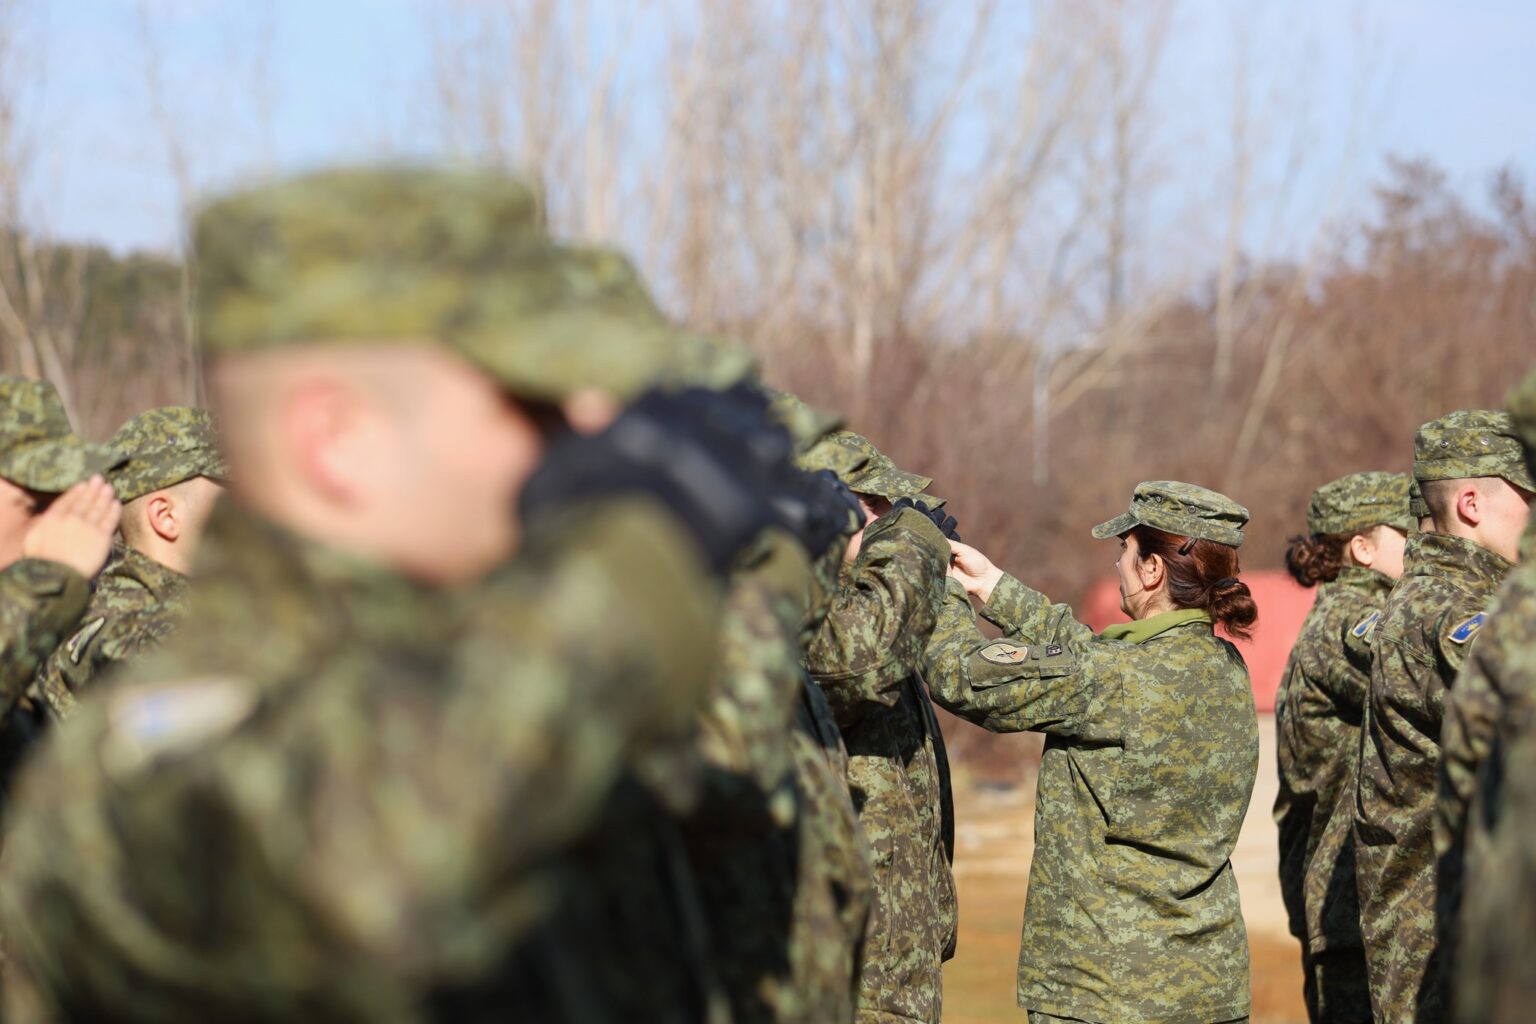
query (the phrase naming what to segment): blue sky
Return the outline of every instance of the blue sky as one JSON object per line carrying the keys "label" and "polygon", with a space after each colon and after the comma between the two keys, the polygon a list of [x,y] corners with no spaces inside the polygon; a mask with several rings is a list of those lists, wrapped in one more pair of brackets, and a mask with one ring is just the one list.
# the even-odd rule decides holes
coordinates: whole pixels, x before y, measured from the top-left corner
{"label": "blue sky", "polygon": [[[153,41],[163,56],[164,96],[200,188],[257,171],[392,153],[430,152],[436,143],[426,86],[430,56],[427,0],[149,0]],[[1271,57],[1266,87],[1282,99],[1294,89],[1311,97],[1306,145],[1326,154],[1342,154],[1353,123],[1365,123],[1339,199],[1345,211],[1362,200],[1386,153],[1428,157],[1447,169],[1456,185],[1475,193],[1494,169],[1508,163],[1536,174],[1536,3],[1531,0],[1377,0],[1360,5],[1344,0],[1274,0],[1253,42],[1258,59]],[[177,232],[177,196],[167,165],[165,144],[149,108],[139,0],[33,0],[23,25],[24,139],[28,147],[28,217],[52,235],[107,243],[117,249],[172,248]],[[1232,15],[1254,0],[1185,0],[1178,16],[1166,84],[1191,124],[1219,122],[1226,115],[1220,99],[1232,65]],[[1323,185],[1314,181],[1296,204],[1275,217],[1299,222],[1324,215]],[[1373,69],[1370,116],[1354,118],[1346,108],[1360,67]],[[272,73],[264,78],[247,67],[262,33],[271,33]],[[1173,159],[1166,173],[1191,177],[1190,197],[1199,202],[1198,161]],[[270,138],[264,134],[252,82],[270,82]],[[1362,38],[1351,29],[1361,11],[1369,27]],[[1169,149],[1179,149],[1176,125]]]}

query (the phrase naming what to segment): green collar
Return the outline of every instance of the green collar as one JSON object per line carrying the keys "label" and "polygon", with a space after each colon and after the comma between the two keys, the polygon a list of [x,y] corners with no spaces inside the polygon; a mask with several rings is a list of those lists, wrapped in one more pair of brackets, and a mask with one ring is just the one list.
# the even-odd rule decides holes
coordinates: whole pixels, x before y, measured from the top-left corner
{"label": "green collar", "polygon": [[1111,625],[1099,633],[1102,639],[1121,640],[1134,644],[1141,644],[1172,629],[1194,622],[1203,622],[1208,624],[1212,621],[1206,609],[1178,609],[1141,620]]}

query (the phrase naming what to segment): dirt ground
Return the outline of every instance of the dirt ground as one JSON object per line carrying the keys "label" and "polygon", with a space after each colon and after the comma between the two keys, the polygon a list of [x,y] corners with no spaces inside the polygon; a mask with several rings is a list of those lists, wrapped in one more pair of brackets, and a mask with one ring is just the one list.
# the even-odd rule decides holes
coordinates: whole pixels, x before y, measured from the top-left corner
{"label": "dirt ground", "polygon": [[[990,1024],[997,1021],[1025,1020],[1014,1000],[1014,975],[1032,844],[1033,784],[1012,788],[970,783],[956,786],[957,827],[956,872],[960,903],[960,933],[957,957],[945,967],[945,1024]],[[1270,813],[1276,786],[1273,718],[1260,716],[1261,757],[1256,788],[1233,861],[1239,884],[1252,956],[1253,1024],[1305,1024],[1298,945],[1288,933],[1277,878],[1277,839]]]}

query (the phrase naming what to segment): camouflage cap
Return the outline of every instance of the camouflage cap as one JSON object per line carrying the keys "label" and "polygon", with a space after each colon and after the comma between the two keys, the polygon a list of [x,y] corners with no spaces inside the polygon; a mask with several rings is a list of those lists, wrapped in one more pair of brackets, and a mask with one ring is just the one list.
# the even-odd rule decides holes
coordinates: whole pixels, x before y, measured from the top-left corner
{"label": "camouflage cap", "polygon": [[798,468],[810,472],[830,470],[845,482],[868,462],[868,453],[838,442],[837,435],[842,425],[841,417],[809,405],[790,392],[770,391],[770,415],[787,429],[795,446],[795,463]]}
{"label": "camouflage cap", "polygon": [[828,437],[832,443],[865,458],[863,464],[845,475],[840,474],[849,488],[857,493],[883,497],[893,501],[903,498],[915,499],[932,484],[932,479],[902,470],[864,436],[851,431],[841,430]]}
{"label": "camouflage cap", "polygon": [[657,384],[681,387],[700,387],[722,391],[740,382],[756,380],[759,368],[755,355],[745,348],[717,338],[680,332],[672,342],[671,363],[662,369]]}
{"label": "camouflage cap", "polygon": [[1106,539],[1123,535],[1138,525],[1146,525],[1172,534],[1208,540],[1233,547],[1239,547],[1244,539],[1242,530],[1250,518],[1248,510],[1220,493],[1191,484],[1174,481],[1151,481],[1137,484],[1128,511],[1093,528],[1092,535],[1097,539]]}
{"label": "camouflage cap", "polygon": [[0,400],[5,408],[4,419],[0,423],[0,476],[23,488],[44,493],[59,493],[96,474],[102,474],[122,460],[122,456],[110,447],[86,442],[74,433],[60,398],[53,385],[45,381],[0,375]]}
{"label": "camouflage cap", "polygon": [[1351,534],[1384,524],[1408,531],[1416,528],[1418,521],[1411,516],[1409,495],[1412,479],[1408,474],[1371,471],[1351,474],[1324,485],[1313,492],[1307,515],[1308,531],[1313,534]]}
{"label": "camouflage cap", "polygon": [[1528,473],[1536,477],[1536,371],[1532,371],[1510,394],[1506,404],[1516,436],[1523,446]]}
{"label": "camouflage cap", "polygon": [[1415,439],[1414,477],[1421,483],[1482,477],[1499,477],[1527,491],[1536,491],[1536,481],[1525,461],[1523,448],[1515,433],[1514,423],[1509,413],[1493,410],[1464,410],[1455,412],[1424,424],[1418,429]]}
{"label": "camouflage cap", "polygon": [[222,482],[228,478],[228,469],[219,452],[213,420],[208,411],[187,407],[163,407],[146,411],[124,423],[113,435],[111,444],[128,459],[108,475],[120,501],[126,502],[199,476]]}
{"label": "camouflage cap", "polygon": [[266,349],[293,344],[403,343],[447,345],[497,378],[514,394],[556,401],[579,388],[594,387],[629,398],[687,360],[696,339],[676,329],[660,312],[629,262],[614,251],[556,245],[542,228],[536,194],[516,179],[491,171],[376,168],[313,173],[224,197],[202,208],[192,223],[200,346],[211,353]]}
{"label": "camouflage cap", "polygon": [[1410,515],[1415,523],[1415,530],[1420,521],[1430,516],[1430,511],[1423,497],[1420,483],[1417,479],[1410,477],[1409,504]]}

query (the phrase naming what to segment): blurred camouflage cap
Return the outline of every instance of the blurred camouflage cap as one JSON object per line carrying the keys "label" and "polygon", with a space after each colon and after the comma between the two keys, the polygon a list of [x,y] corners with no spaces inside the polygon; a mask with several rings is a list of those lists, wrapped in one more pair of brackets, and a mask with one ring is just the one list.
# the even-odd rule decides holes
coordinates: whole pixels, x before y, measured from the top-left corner
{"label": "blurred camouflage cap", "polygon": [[1510,394],[1507,400],[1507,408],[1516,435],[1523,447],[1528,472],[1536,477],[1536,372],[1532,372]]}
{"label": "blurred camouflage cap", "polygon": [[1413,479],[1407,474],[1370,471],[1351,474],[1324,485],[1313,492],[1307,515],[1308,530],[1313,534],[1351,534],[1384,524],[1408,531],[1415,529],[1417,524],[1410,511],[1410,489]]}
{"label": "blurred camouflage cap", "polygon": [[841,430],[829,436],[828,441],[865,459],[863,464],[845,475],[840,474],[850,489],[857,493],[883,497],[893,501],[903,498],[917,499],[932,483],[932,479],[902,470],[864,436],[851,431]]}
{"label": "blurred camouflage cap", "polygon": [[1430,516],[1429,508],[1423,497],[1421,487],[1418,480],[1410,477],[1409,504],[1410,515],[1414,520],[1414,528],[1416,529],[1420,521]]}
{"label": "blurred camouflage cap", "polygon": [[1092,535],[1097,539],[1106,539],[1123,535],[1138,525],[1146,525],[1172,534],[1207,540],[1238,548],[1244,539],[1242,530],[1250,518],[1248,510],[1220,493],[1191,484],[1174,481],[1151,481],[1137,484],[1128,511],[1093,528]]}
{"label": "blurred camouflage cap", "polygon": [[1482,477],[1500,477],[1527,491],[1536,491],[1536,481],[1525,461],[1523,448],[1516,434],[1512,418],[1508,412],[1492,410],[1464,410],[1455,412],[1424,424],[1418,429],[1415,440],[1414,477],[1421,482]]}
{"label": "blurred camouflage cap", "polygon": [[738,383],[756,380],[759,368],[756,357],[745,348],[714,337],[679,332],[672,341],[671,362],[659,371],[658,385],[679,387],[701,387],[716,390],[724,390]]}
{"label": "blurred camouflage cap", "polygon": [[120,501],[126,502],[199,476],[222,482],[228,479],[228,469],[218,450],[217,437],[212,418],[207,411],[188,407],[163,407],[146,411],[124,423],[111,438],[112,446],[127,456],[127,460],[108,475]]}
{"label": "blurred camouflage cap", "polygon": [[497,377],[513,394],[555,401],[580,388],[595,387],[625,398],[637,393],[698,352],[694,338],[674,328],[656,306],[629,261],[609,250],[556,245],[540,224],[539,203],[530,187],[493,171],[387,168],[324,171],[229,195],[202,208],[192,222],[200,346],[212,353],[266,349],[293,344],[404,343],[445,345]]}
{"label": "blurred camouflage cap", "polygon": [[770,415],[788,430],[795,447],[795,466],[807,472],[829,470],[845,481],[868,462],[868,453],[839,443],[837,437],[843,422],[841,417],[809,405],[792,393],[781,391],[770,391]]}
{"label": "blurred camouflage cap", "polygon": [[86,442],[74,433],[60,398],[53,385],[45,381],[0,375],[0,394],[5,410],[0,426],[0,476],[23,488],[45,493],[59,493],[96,474],[102,474],[122,460],[122,456],[110,447]]}

